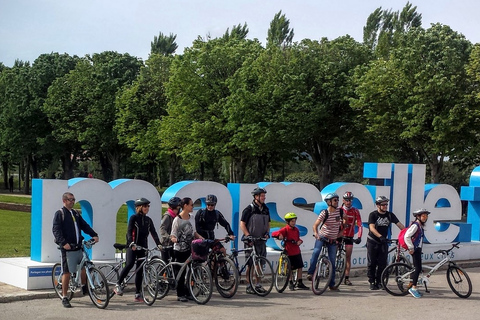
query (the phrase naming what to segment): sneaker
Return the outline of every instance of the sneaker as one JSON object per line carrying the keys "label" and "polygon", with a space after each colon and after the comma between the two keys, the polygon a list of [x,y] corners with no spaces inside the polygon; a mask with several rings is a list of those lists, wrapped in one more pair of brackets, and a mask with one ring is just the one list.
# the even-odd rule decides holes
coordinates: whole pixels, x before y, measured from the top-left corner
{"label": "sneaker", "polygon": [[255,287],[255,291],[258,293],[266,293],[266,290],[260,285],[256,285]]}
{"label": "sneaker", "polygon": [[143,298],[141,294],[140,293],[136,293],[135,296],[134,301],[137,302],[143,302]]}
{"label": "sneaker", "polygon": [[180,296],[182,297],[177,297],[177,301],[184,302],[188,302],[189,300],[184,296]]}
{"label": "sneaker", "polygon": [[256,294],[256,293],[250,285],[248,287],[247,285],[246,292],[248,294]]}
{"label": "sneaker", "polygon": [[307,275],[307,280],[310,281],[312,281],[312,275],[310,274]]}
{"label": "sneaker", "polygon": [[116,295],[121,296],[123,295],[123,290],[121,286],[117,284],[113,290]]}
{"label": "sneaker", "polygon": [[347,278],[344,280],[344,284],[350,286],[352,285],[352,282],[348,279]]}
{"label": "sneaker", "polygon": [[62,300],[62,303],[63,307],[67,308],[71,308],[72,307],[69,301],[65,296]]}
{"label": "sneaker", "polygon": [[289,286],[288,284],[289,290],[294,291],[295,290],[295,286],[294,286],[293,282],[289,282]]}
{"label": "sneaker", "polygon": [[83,285],[82,288],[82,290],[83,296],[88,295],[88,290],[87,285]]}
{"label": "sneaker", "polygon": [[414,288],[411,288],[408,290],[411,295],[415,298],[421,298],[422,296],[418,290]]}
{"label": "sneaker", "polygon": [[382,284],[381,283],[377,283],[379,284],[376,284],[377,290],[383,290],[384,289]]}
{"label": "sneaker", "polygon": [[309,289],[305,284],[304,286],[303,282],[298,282],[296,286],[297,289],[302,290],[309,290]]}
{"label": "sneaker", "polygon": [[230,274],[229,270],[225,267],[223,267],[221,271],[222,277],[225,280],[229,280],[230,278]]}
{"label": "sneaker", "polygon": [[338,287],[339,286],[329,286],[329,290],[332,291],[340,291]]}
{"label": "sneaker", "polygon": [[378,290],[378,288],[374,283],[370,283],[369,288],[371,290]]}

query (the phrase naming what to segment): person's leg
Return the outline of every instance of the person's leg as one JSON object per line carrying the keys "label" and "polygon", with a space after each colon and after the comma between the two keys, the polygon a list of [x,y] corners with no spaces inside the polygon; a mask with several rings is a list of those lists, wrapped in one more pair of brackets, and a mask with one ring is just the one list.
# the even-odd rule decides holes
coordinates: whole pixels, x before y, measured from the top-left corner
{"label": "person's leg", "polygon": [[417,289],[417,285],[419,276],[422,269],[421,256],[422,249],[420,248],[416,248],[412,256],[413,260],[413,265],[415,269],[414,272],[412,276],[412,286],[409,290],[410,294],[416,298],[418,298],[422,297],[422,295]]}
{"label": "person's leg", "polygon": [[337,246],[335,242],[331,243],[329,243],[327,247],[328,251],[328,257],[332,265],[332,277],[329,285],[331,289],[335,287],[335,276],[336,262],[336,258]]}
{"label": "person's leg", "polygon": [[351,266],[351,258],[353,250],[353,245],[347,244],[345,246],[346,257],[345,266],[345,284],[350,285],[352,284],[349,279],[349,277]]}
{"label": "person's leg", "polygon": [[143,276],[143,268],[142,268],[138,269],[141,265],[145,259],[141,259],[146,256],[146,252],[143,250],[135,250],[136,260],[136,268],[138,270],[136,274],[135,281],[136,292],[135,293],[137,297],[140,294],[142,286]]}
{"label": "person's leg", "polygon": [[307,273],[309,274],[307,275],[312,275],[314,273],[316,266],[317,261],[321,251],[323,243],[322,241],[317,239],[315,242],[315,243],[312,255],[310,260],[310,264]]}
{"label": "person's leg", "polygon": [[125,265],[121,272],[117,281],[117,283],[114,289],[114,292],[118,295],[123,295],[123,289],[121,285],[128,274],[133,267],[135,263],[136,257],[135,251],[134,251],[130,248],[129,247],[126,251],[126,256]]}
{"label": "person's leg", "polygon": [[371,287],[375,285],[375,274],[377,266],[377,245],[374,241],[370,240],[367,240],[367,274],[368,280],[370,284],[370,289],[374,289]]}
{"label": "person's leg", "polygon": [[381,276],[388,263],[388,245],[386,244],[381,244],[380,246],[379,244],[378,256],[378,260],[376,274],[375,280],[377,288],[381,288]]}
{"label": "person's leg", "polygon": [[[187,294],[188,294],[185,283],[185,272],[183,272],[180,276],[179,278],[179,282],[177,284],[177,295],[178,299],[182,299],[179,301],[185,301]],[[174,251],[174,258],[176,262],[180,262],[182,263],[186,261],[190,255],[190,251],[182,252],[178,251]],[[179,269],[177,269],[177,277],[178,275]]]}

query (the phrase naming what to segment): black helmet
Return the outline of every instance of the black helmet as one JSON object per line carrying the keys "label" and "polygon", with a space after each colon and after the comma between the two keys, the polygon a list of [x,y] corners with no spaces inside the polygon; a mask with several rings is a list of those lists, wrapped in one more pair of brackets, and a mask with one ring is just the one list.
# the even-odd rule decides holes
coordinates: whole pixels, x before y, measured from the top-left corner
{"label": "black helmet", "polygon": [[168,205],[171,209],[175,209],[179,207],[180,205],[181,199],[178,197],[173,197],[168,201]]}
{"label": "black helmet", "polygon": [[206,204],[214,204],[214,206],[217,202],[217,197],[215,195],[211,194],[210,194],[206,196]]}
{"label": "black helmet", "polygon": [[267,191],[263,188],[258,187],[254,189],[251,193],[253,196],[258,195],[262,193],[265,193],[266,195]]}
{"label": "black helmet", "polygon": [[427,209],[421,208],[422,209],[418,209],[413,212],[413,216],[416,217],[419,215],[424,214],[422,213],[426,213],[428,216],[430,213]]}
{"label": "black helmet", "polygon": [[140,198],[136,200],[135,201],[135,205],[136,207],[144,205],[146,205],[150,204],[150,201],[148,199],[144,198]]}
{"label": "black helmet", "polygon": [[348,191],[344,193],[343,198],[343,199],[348,200],[353,200],[354,196],[352,192]]}
{"label": "black helmet", "polygon": [[376,199],[375,203],[378,205],[379,204],[384,202],[388,202],[390,200],[384,196],[378,196]]}
{"label": "black helmet", "polygon": [[332,200],[334,198],[340,199],[339,198],[338,194],[334,193],[329,193],[325,196],[324,200],[325,202],[329,200]]}

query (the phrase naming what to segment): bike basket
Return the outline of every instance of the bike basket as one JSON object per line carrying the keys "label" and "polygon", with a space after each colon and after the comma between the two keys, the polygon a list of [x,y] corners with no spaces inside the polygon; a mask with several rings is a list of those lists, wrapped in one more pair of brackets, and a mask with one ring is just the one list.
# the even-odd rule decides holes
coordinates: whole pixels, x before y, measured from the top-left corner
{"label": "bike basket", "polygon": [[210,241],[201,239],[195,239],[197,240],[193,240],[191,246],[192,260],[202,262],[206,261],[208,256],[210,245]]}

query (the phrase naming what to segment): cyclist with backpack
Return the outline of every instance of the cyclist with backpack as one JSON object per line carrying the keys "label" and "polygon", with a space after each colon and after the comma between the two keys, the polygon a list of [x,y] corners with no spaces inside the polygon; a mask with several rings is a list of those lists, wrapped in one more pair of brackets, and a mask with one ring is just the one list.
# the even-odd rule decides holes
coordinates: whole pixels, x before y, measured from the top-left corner
{"label": "cyclist with backpack", "polygon": [[300,245],[304,242],[300,238],[300,230],[296,226],[297,216],[294,212],[290,212],[286,214],[284,218],[287,224],[286,226],[272,233],[272,237],[277,238],[280,240],[285,240],[285,249],[287,253],[289,259],[291,263],[291,272],[297,272],[297,283],[294,287],[293,281],[290,279],[289,288],[291,290],[299,289],[302,290],[308,290],[309,288],[303,284],[302,277],[303,260],[301,254]]}
{"label": "cyclist with backpack", "polygon": [[[219,224],[224,227],[230,239],[234,241],[235,237],[233,231],[229,223],[220,211],[215,209],[217,202],[217,198],[214,194],[210,194],[206,196],[206,208],[198,210],[195,217],[195,225],[197,233],[201,235],[205,239],[215,240],[215,234],[214,229],[217,224]],[[214,243],[214,250],[218,250],[224,253],[226,252],[224,247],[220,242]]]}
{"label": "cyclist with backpack", "polygon": [[420,273],[422,270],[422,262],[421,258],[422,252],[424,231],[424,227],[430,213],[428,210],[422,208],[417,210],[413,212],[413,216],[415,217],[415,221],[410,225],[405,233],[404,238],[405,244],[407,245],[409,253],[412,255],[413,260],[414,272],[412,278],[412,286],[409,290],[409,292],[413,297],[417,298],[421,298],[422,294],[417,290],[417,284]]}
{"label": "cyclist with backpack", "polygon": [[[168,202],[168,208],[164,215],[163,215],[159,230],[160,230],[160,239],[162,247],[161,254],[163,262],[164,261],[167,263],[173,256],[173,243],[170,237],[172,226],[174,218],[179,214],[180,208],[181,199],[178,197],[172,197]],[[166,246],[168,248],[162,248]]]}
{"label": "cyclist with backpack", "polygon": [[316,264],[324,243],[327,242],[328,257],[332,265],[332,271],[333,275],[329,285],[329,289],[336,292],[339,288],[335,286],[335,267],[337,244],[337,239],[342,232],[343,209],[338,206],[339,202],[339,196],[335,193],[330,193],[325,196],[324,200],[328,205],[327,209],[323,210],[319,215],[313,226],[313,232],[316,240],[308,271],[307,279],[311,280],[312,276],[315,271]]}
{"label": "cyclist with backpack", "polygon": [[[359,210],[351,205],[354,197],[353,192],[347,191],[343,196],[343,204],[342,208],[344,212],[343,221],[343,232],[346,255],[345,277],[344,284],[347,285],[353,285],[349,278],[349,275],[351,267],[351,258],[353,250],[353,244],[360,244],[363,231],[362,222]],[[355,232],[355,225],[358,229],[357,238],[354,240]]]}
{"label": "cyclist with backpack", "polygon": [[370,290],[378,290],[382,288],[381,281],[381,274],[387,265],[388,255],[388,248],[387,239],[388,233],[391,223],[395,223],[400,230],[404,229],[404,225],[399,220],[393,212],[388,211],[388,205],[389,199],[384,196],[378,196],[375,201],[377,208],[377,210],[371,212],[368,219],[369,231],[367,238],[367,274],[369,282]]}

